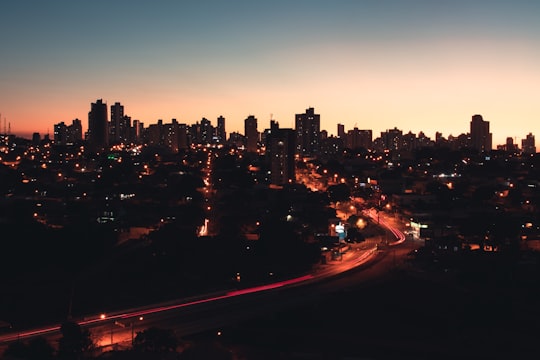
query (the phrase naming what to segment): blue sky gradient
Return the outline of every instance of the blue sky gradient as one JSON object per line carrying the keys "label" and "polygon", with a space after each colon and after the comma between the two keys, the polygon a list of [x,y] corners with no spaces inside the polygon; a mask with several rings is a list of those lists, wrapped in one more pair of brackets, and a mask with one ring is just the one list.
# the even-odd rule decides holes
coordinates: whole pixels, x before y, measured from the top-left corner
{"label": "blue sky gradient", "polygon": [[110,104],[120,100],[129,116],[149,124],[161,119],[168,123],[173,117],[189,125],[205,117],[213,121],[221,114],[227,118],[227,131],[243,131],[243,121],[250,113],[258,117],[260,130],[269,126],[270,113],[284,127],[292,127],[294,116],[312,105],[321,116],[322,127],[335,135],[337,123],[374,130],[374,134],[396,126],[404,131],[423,132],[432,137],[437,129],[446,136],[467,132],[471,115],[479,113],[490,122],[495,144],[502,143],[507,136],[516,137],[518,141],[530,132],[540,134],[540,109],[538,100],[540,77],[540,1],[454,1],[450,2],[369,0],[341,1],[117,1],[4,0],[0,7],[0,112],[15,133],[52,132],[53,123],[80,118],[85,129],[90,103],[101,97]]}

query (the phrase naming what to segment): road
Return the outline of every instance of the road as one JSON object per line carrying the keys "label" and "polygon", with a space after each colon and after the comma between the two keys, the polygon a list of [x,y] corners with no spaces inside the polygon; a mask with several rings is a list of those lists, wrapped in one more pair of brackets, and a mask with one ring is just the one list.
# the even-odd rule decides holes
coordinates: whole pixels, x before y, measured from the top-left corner
{"label": "road", "polygon": [[[377,279],[393,269],[400,260],[417,245],[409,241],[407,243],[403,234],[392,221],[379,213],[378,219],[393,235],[394,241],[381,245],[379,240],[371,240],[358,244],[353,244],[350,250],[344,254],[341,260],[334,260],[317,266],[312,273],[286,280],[244,289],[225,290],[221,292],[168,302],[140,308],[129,309],[109,314],[95,314],[76,320],[81,326],[90,330],[98,345],[103,348],[122,346],[129,346],[136,332],[152,326],[173,329],[179,337],[231,325],[256,316],[297,304],[311,297],[327,293]],[[0,336],[0,351],[13,341],[41,336],[53,343],[60,337],[60,323],[49,326]]]}

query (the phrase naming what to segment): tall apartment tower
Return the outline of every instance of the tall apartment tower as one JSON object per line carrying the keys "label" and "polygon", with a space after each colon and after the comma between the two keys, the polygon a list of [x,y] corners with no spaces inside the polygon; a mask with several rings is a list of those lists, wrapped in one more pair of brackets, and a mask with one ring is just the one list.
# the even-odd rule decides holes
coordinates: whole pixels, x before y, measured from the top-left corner
{"label": "tall apartment tower", "polygon": [[224,143],[226,140],[225,119],[223,116],[219,116],[217,119],[217,135],[216,133],[218,143]]}
{"label": "tall apartment tower", "polygon": [[130,132],[130,139],[137,144],[140,144],[142,140],[143,131],[144,125],[140,120],[133,120],[133,125]]}
{"label": "tall apartment tower", "polygon": [[473,115],[470,124],[471,148],[478,150],[480,152],[490,152],[492,149],[492,135],[489,131],[489,122],[483,120],[482,116],[477,114],[478,115]]}
{"label": "tall apartment tower", "polygon": [[523,138],[522,141],[522,152],[526,154],[536,154],[535,137],[532,133],[529,133],[524,140]]}
{"label": "tall apartment tower", "polygon": [[346,146],[350,149],[356,149],[360,148],[371,149],[372,147],[372,130],[360,130],[356,127],[353,129],[348,131],[346,137]]}
{"label": "tall apartment tower", "polygon": [[257,127],[257,119],[253,115],[249,115],[244,122],[244,135],[246,138],[246,151],[248,152],[257,153],[257,146],[259,139],[259,133]]}
{"label": "tall apartment tower", "polygon": [[61,123],[54,124],[54,132],[53,136],[54,144],[59,145],[65,145],[67,144],[68,132],[68,128],[64,122],[59,122]]}
{"label": "tall apartment tower", "polygon": [[210,144],[213,142],[214,128],[211,123],[211,121],[203,117],[200,122],[200,143],[203,144]]}
{"label": "tall apartment tower", "polygon": [[179,131],[179,125],[176,119],[172,119],[172,122],[169,124],[163,124],[163,145],[167,148],[174,153],[178,153],[179,149],[179,135],[178,137]]}
{"label": "tall apartment tower", "polygon": [[68,141],[75,142],[73,143],[82,141],[82,121],[76,118],[72,120],[72,123],[69,130],[68,137]]}
{"label": "tall apartment tower", "polygon": [[337,137],[341,138],[341,139],[345,140],[346,135],[345,128],[344,124],[337,123]]}
{"label": "tall apartment tower", "polygon": [[107,109],[107,105],[100,98],[96,102],[91,104],[91,109],[88,115],[88,129],[87,140],[90,151],[98,152],[108,147],[108,130]]}
{"label": "tall apartment tower", "polygon": [[109,129],[109,140],[111,144],[116,144],[121,142],[121,130],[122,122],[124,115],[124,107],[118,102],[114,103],[116,104],[110,106],[111,115]]}
{"label": "tall apartment tower", "polygon": [[320,147],[320,115],[315,113],[313,108],[308,108],[304,114],[296,114],[295,119],[296,143],[296,153],[304,157],[310,157],[318,154]]}
{"label": "tall apartment tower", "polygon": [[292,129],[273,129],[269,135],[269,139],[267,139],[267,156],[269,156],[271,176],[270,178],[271,184],[278,185],[283,185],[295,182],[295,131]]}
{"label": "tall apartment tower", "polygon": [[384,132],[382,132],[380,137],[383,142],[385,150],[401,150],[402,146],[402,141],[403,135],[402,130],[397,129],[395,126],[394,129],[389,129]]}
{"label": "tall apartment tower", "polygon": [[54,143],[58,145],[71,145],[80,142],[82,139],[82,127],[80,119],[74,119],[71,125],[67,125],[63,122],[57,123],[59,124],[54,124]]}
{"label": "tall apartment tower", "polygon": [[179,150],[183,150],[188,149],[189,146],[188,135],[187,125],[182,123],[178,124],[178,146]]}

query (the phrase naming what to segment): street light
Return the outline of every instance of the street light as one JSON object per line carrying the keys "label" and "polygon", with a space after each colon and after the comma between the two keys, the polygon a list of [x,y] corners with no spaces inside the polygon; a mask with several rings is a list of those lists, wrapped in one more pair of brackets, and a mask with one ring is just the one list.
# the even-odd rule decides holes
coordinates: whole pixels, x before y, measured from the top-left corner
{"label": "street light", "polygon": [[[133,347],[134,341],[134,321],[132,321],[131,324],[131,343]],[[141,316],[137,319],[140,321],[144,320],[144,318],[145,317]]]}

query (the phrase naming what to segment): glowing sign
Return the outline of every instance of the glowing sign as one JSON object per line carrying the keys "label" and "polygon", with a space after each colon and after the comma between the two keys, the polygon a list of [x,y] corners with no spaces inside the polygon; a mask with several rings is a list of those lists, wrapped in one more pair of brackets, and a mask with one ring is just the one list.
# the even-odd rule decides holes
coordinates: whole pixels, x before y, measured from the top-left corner
{"label": "glowing sign", "polygon": [[340,222],[335,226],[335,230],[338,235],[339,239],[342,240],[344,239],[346,235],[345,230],[345,226],[340,223],[342,222]]}

